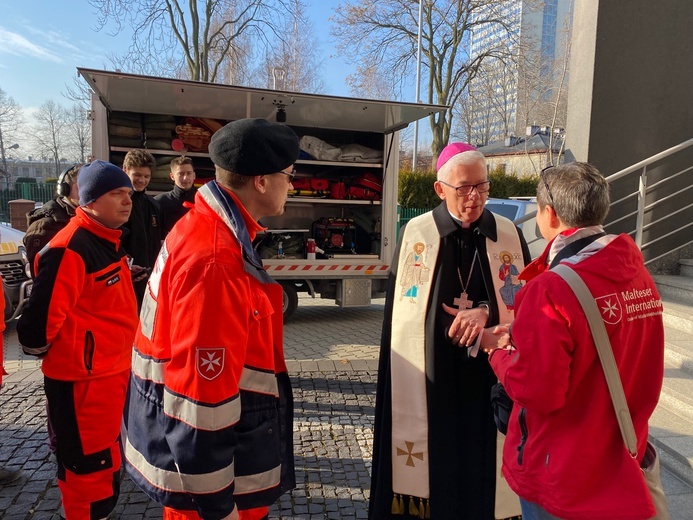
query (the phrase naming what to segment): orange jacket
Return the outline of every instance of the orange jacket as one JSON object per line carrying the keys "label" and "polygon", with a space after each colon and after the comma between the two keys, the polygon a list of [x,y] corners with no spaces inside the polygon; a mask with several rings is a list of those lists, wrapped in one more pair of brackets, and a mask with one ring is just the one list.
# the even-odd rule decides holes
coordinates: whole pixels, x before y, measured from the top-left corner
{"label": "orange jacket", "polygon": [[125,252],[120,243],[121,231],[107,228],[91,218],[79,207],[75,216],[50,242],[38,257],[38,269],[31,296],[17,325],[18,338],[26,354],[45,356],[41,368],[45,375],[54,379],[72,381],[110,375],[130,369],[132,345],[137,325],[137,306]]}
{"label": "orange jacket", "polygon": [[160,504],[178,510],[196,510],[202,518],[223,518],[237,505],[240,511],[267,506],[294,485],[293,465],[291,388],[283,356],[281,286],[268,277],[250,242],[260,227],[236,198],[212,180],[197,192],[195,205],[168,234],[150,278],[141,313],[141,325],[136,336],[130,389],[124,415],[124,446],[126,469],[135,483]]}

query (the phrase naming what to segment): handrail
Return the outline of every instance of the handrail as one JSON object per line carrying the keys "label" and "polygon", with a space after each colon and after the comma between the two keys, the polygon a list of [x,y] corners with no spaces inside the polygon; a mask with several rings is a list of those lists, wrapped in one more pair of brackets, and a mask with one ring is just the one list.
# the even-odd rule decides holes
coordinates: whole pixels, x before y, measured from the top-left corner
{"label": "handrail", "polygon": [[693,145],[693,138],[692,138],[666,150],[663,151],[622,170],[611,175],[606,178],[608,182],[612,182],[626,175],[656,162],[671,155],[687,148]]}
{"label": "handrail", "polygon": [[[638,173],[638,185],[635,190],[623,193],[620,199],[611,202],[611,208],[636,198],[637,209],[633,211],[627,211],[614,220],[604,226],[609,227],[621,223],[635,217],[635,228],[625,232],[630,235],[634,235],[634,240],[645,256],[645,264],[649,264],[693,243],[685,234],[693,224],[689,223],[682,225],[681,221],[676,222],[674,216],[692,208],[693,204],[683,202],[682,193],[693,188],[693,178],[687,187],[679,188],[672,194],[657,197],[655,201],[647,205],[646,200],[647,195],[666,186],[682,176],[693,171],[693,166],[685,167],[681,170],[648,184],[648,167],[664,159],[693,146],[693,138],[681,143],[606,177],[606,181],[611,184],[629,175]],[[662,204],[672,204],[664,215],[645,223],[645,214],[649,213]],[[662,243],[665,239],[670,241],[669,250],[655,255],[646,250],[649,246]],[[655,226],[660,224],[663,228],[656,238],[643,242],[644,231]],[[534,211],[514,221],[517,225],[536,217],[537,212]]]}
{"label": "handrail", "polygon": [[674,205],[669,209],[668,213],[645,224],[645,214],[659,204],[676,202],[683,191],[687,191],[691,186],[681,189],[670,195],[660,197],[648,206],[646,199],[647,195],[656,189],[658,190],[683,175],[693,170],[691,166],[685,168],[668,176],[648,185],[648,167],[679,152],[693,146],[693,138],[679,144],[652,156],[605,178],[610,184],[631,174],[639,174],[637,189],[626,194],[616,201],[612,202],[612,208],[636,195],[637,199],[637,209],[609,223],[606,227],[614,225],[635,215],[635,230],[628,233],[635,233],[634,240],[645,256],[645,249],[665,239],[672,239],[671,251],[655,256],[648,254],[644,262],[648,264],[686,245],[678,242],[675,237],[690,226],[677,226],[676,223],[667,225],[662,234],[657,238],[644,242],[644,233],[646,229],[665,222],[675,215],[690,208],[690,204],[686,205],[681,202],[678,207]]}

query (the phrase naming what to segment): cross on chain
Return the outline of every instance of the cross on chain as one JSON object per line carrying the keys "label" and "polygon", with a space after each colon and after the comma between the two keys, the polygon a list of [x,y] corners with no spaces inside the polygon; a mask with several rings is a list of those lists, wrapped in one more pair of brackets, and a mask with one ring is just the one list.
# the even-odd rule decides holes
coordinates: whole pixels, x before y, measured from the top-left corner
{"label": "cross on chain", "polygon": [[474,268],[474,265],[478,257],[478,250],[475,250],[474,256],[472,260],[468,277],[466,285],[464,283],[458,266],[457,269],[458,276],[462,289],[462,291],[459,298],[453,298],[453,305],[457,307],[460,310],[467,309],[471,309],[473,306],[473,302],[468,297],[467,290],[469,286]]}
{"label": "cross on chain", "polygon": [[454,306],[461,310],[464,309],[471,309],[473,306],[473,301],[469,300],[466,292],[462,291],[459,298],[454,298],[453,303]]}

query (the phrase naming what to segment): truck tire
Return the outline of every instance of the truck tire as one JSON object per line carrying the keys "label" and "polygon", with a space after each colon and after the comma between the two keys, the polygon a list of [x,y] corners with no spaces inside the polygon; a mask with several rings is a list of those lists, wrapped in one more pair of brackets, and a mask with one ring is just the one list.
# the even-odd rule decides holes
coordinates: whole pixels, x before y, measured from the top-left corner
{"label": "truck tire", "polygon": [[283,313],[284,321],[287,321],[293,314],[296,310],[298,305],[298,298],[297,291],[294,285],[290,283],[281,282],[283,290]]}

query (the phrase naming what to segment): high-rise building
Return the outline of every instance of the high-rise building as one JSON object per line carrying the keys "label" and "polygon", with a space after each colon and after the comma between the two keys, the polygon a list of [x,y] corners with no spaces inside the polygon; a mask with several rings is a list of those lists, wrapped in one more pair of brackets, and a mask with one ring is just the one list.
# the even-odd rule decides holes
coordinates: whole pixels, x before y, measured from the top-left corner
{"label": "high-rise building", "polygon": [[572,0],[507,0],[487,7],[479,12],[475,19],[503,19],[506,27],[498,23],[479,24],[471,33],[469,54],[471,58],[487,53],[498,57],[486,57],[480,74],[470,82],[468,91],[469,101],[465,113],[471,134],[466,137],[475,144],[483,144],[512,135],[523,135],[526,125],[546,126],[552,123],[555,105],[559,104],[556,126],[564,126],[567,101],[567,59],[566,46],[569,41],[572,22]]}

